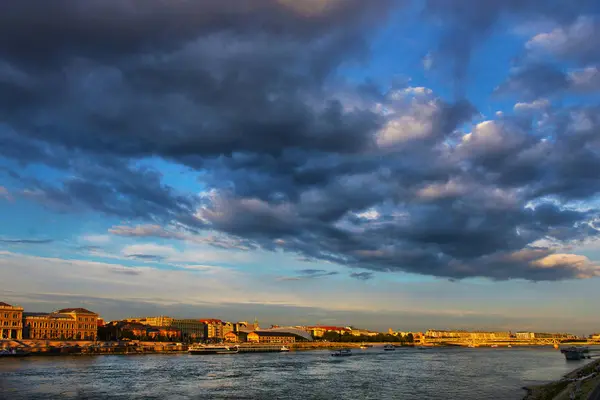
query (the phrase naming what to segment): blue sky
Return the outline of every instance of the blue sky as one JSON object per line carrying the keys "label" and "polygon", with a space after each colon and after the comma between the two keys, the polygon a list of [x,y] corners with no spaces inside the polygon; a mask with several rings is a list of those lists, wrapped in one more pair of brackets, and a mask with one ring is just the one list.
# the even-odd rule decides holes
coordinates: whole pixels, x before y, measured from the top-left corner
{"label": "blue sky", "polygon": [[[0,44],[0,89],[8,100],[0,103],[0,266],[7,285],[0,287],[0,300],[24,305],[29,311],[48,311],[65,306],[87,306],[109,319],[151,314],[241,320],[257,318],[267,324],[341,324],[377,329],[424,330],[430,328],[549,330],[588,333],[599,329],[594,305],[600,302],[599,196],[600,192],[600,21],[596,5],[584,2],[567,10],[534,0],[488,4],[467,0],[442,2],[309,0],[303,6],[283,0],[265,0],[243,10],[232,7],[229,0],[170,4],[149,0],[136,13],[111,0],[103,10],[84,0],[81,10],[45,9],[36,11],[14,4],[0,22],[0,34],[16,38]],[[25,35],[22,23],[62,13],[63,23],[48,23],[37,36]],[[123,17],[107,26],[112,14]]]}

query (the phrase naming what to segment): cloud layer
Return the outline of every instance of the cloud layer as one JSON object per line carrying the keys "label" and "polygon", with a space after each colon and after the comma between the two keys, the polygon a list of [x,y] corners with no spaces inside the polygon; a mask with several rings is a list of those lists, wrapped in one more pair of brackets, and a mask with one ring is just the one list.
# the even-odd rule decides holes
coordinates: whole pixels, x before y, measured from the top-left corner
{"label": "cloud layer", "polygon": [[[0,5],[0,80],[0,141],[0,156],[22,165],[42,165],[61,174],[59,180],[46,180],[10,169],[6,175],[24,187],[10,193],[64,213],[92,210],[127,222],[111,230],[116,235],[204,241],[218,246],[293,252],[305,257],[380,272],[404,271],[451,278],[486,277],[497,279],[555,280],[598,276],[599,264],[559,248],[598,236],[598,210],[592,201],[600,193],[600,110],[594,105],[553,106],[554,102],[537,97],[594,90],[600,46],[573,46],[586,33],[598,30],[591,3],[575,7],[550,8],[544,1],[506,1],[499,5],[478,1],[428,2],[424,10],[428,17],[450,15],[444,28],[450,40],[463,33],[465,48],[456,48],[458,41],[438,44],[454,65],[456,78],[461,81],[476,37],[490,30],[505,14],[518,18],[548,18],[556,27],[544,36],[534,35],[523,50],[526,56],[497,92],[506,94],[525,93],[514,115],[482,120],[477,108],[467,100],[447,101],[425,87],[394,86],[383,90],[370,84],[352,84],[339,75],[340,69],[368,57],[369,40],[386,21],[386,15],[405,3],[398,1],[312,1],[300,3],[285,0],[176,2],[119,0],[45,3],[31,0]],[[157,160],[182,167],[198,178],[201,194],[172,187],[152,162]],[[565,69],[534,57],[541,50],[571,64]],[[130,258],[165,257],[159,254],[129,252]],[[351,274],[356,279],[369,280],[370,272]]]}

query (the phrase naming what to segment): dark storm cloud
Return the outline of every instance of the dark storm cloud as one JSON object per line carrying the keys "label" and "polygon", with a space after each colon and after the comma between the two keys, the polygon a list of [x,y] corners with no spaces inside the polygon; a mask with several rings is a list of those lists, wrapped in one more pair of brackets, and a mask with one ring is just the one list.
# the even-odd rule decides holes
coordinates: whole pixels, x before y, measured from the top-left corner
{"label": "dark storm cloud", "polygon": [[[547,119],[536,125],[530,116],[479,123],[467,136],[460,132],[478,112],[468,101],[446,102],[422,88],[395,87],[384,94],[368,85],[355,86],[335,78],[338,67],[362,60],[368,50],[368,40],[385,22],[384,14],[401,1],[305,1],[278,0],[242,1],[116,1],[44,2],[31,0],[0,5],[0,89],[15,101],[0,100],[0,155],[24,165],[41,164],[63,173],[50,182],[19,174],[22,196],[63,212],[93,210],[125,221],[110,231],[115,235],[197,241],[225,248],[283,250],[301,257],[383,272],[402,271],[453,278],[480,276],[501,279],[555,280],[596,275],[597,266],[585,259],[559,253],[539,241],[572,242],[599,235],[590,223],[598,209],[582,211],[567,204],[569,200],[586,200],[600,192],[598,148],[598,110],[580,107],[558,110],[548,106]],[[429,1],[427,13],[450,17],[443,49],[451,56],[459,78],[477,37],[484,35],[502,15],[548,15],[565,24],[573,23],[581,9],[567,11],[562,18],[561,7],[546,11],[539,1],[510,2]],[[560,91],[562,79],[573,82],[574,77],[531,66],[518,70],[507,85],[512,91],[529,90],[533,96]],[[187,166],[190,174],[196,174],[205,190],[201,195],[182,193],[165,183],[151,162],[152,158]],[[289,279],[309,279],[337,273],[308,269]],[[216,231],[221,237],[202,237],[206,231]],[[352,277],[366,280],[370,271]],[[464,41],[452,41],[463,32]]]}
{"label": "dark storm cloud", "polygon": [[515,0],[493,1],[467,0],[428,0],[424,10],[426,16],[440,21],[442,25],[439,42],[439,51],[444,60],[444,65],[450,66],[457,85],[457,94],[461,95],[466,82],[469,64],[473,50],[485,40],[499,22],[506,18],[521,22],[548,19],[564,25],[570,24],[583,14],[590,13],[600,13],[598,3],[593,0],[582,0],[575,2],[565,2],[561,0]]}
{"label": "dark storm cloud", "polygon": [[520,69],[510,76],[507,82],[503,83],[497,90],[498,93],[508,93],[512,92],[519,93],[530,99],[535,99],[544,96],[552,95],[565,90],[569,88],[570,84],[567,74],[556,67],[548,64],[535,64],[533,65],[528,65]]}
{"label": "dark storm cloud", "polygon": [[92,209],[111,216],[165,222],[180,218],[192,212],[196,203],[193,197],[176,194],[172,188],[161,183],[161,174],[153,169],[140,166],[134,166],[122,160],[108,157],[94,158],[95,164],[90,164],[83,158],[74,158],[69,161],[70,167],[75,173],[56,185],[50,184],[34,179],[24,179],[24,182],[29,184],[29,188],[21,192],[22,196],[36,201],[56,211],[77,211]]}
{"label": "dark storm cloud", "polygon": [[[288,34],[304,37],[319,37],[333,29],[360,23],[378,16],[394,1],[385,0],[366,6],[360,0],[307,2],[303,4],[286,0],[209,0],[166,2],[159,0],[86,0],[74,4],[67,0],[58,0],[51,4],[42,0],[27,0],[13,3],[3,3],[0,9],[0,44],[1,54],[10,59],[44,62],[50,62],[74,56],[108,58],[156,49],[172,49],[187,41],[218,31],[231,31],[242,35],[260,30],[273,34]],[[35,28],[35,35],[31,35],[31,27]]]}

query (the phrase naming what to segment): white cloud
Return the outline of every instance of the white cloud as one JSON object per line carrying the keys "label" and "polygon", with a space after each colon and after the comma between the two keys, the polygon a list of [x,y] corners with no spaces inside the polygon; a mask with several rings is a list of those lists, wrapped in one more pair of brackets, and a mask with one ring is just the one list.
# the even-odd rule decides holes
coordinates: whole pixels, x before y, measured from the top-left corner
{"label": "white cloud", "polygon": [[534,36],[527,42],[525,46],[528,50],[537,51],[546,51],[560,56],[577,49],[573,47],[588,45],[587,43],[595,38],[595,33],[594,18],[582,16],[577,19],[572,25],[565,27],[558,27],[548,32],[540,33]]}
{"label": "white cloud", "polygon": [[525,112],[542,110],[547,109],[551,105],[549,100],[545,99],[538,99],[528,103],[526,102],[520,102],[515,104],[514,109],[516,111],[520,111]]}
{"label": "white cloud", "polygon": [[433,117],[439,110],[436,102],[428,102],[424,104],[413,105],[412,109],[406,115],[399,112],[393,114],[380,132],[378,132],[376,139],[378,145],[383,148],[390,147],[413,140],[422,140],[430,137],[433,133]]}
{"label": "white cloud", "polygon": [[159,245],[151,243],[142,244],[128,245],[122,249],[122,254],[127,257],[139,255],[149,255],[163,257],[165,258],[177,255],[178,251],[174,248],[170,246]]}
{"label": "white cloud", "polygon": [[89,243],[97,245],[106,244],[110,242],[112,238],[108,235],[104,235],[90,234],[89,235],[85,235],[81,237],[81,240]]}
{"label": "white cloud", "polygon": [[372,208],[360,213],[355,214],[358,218],[370,220],[376,220],[380,218],[380,215],[378,211]]}
{"label": "white cloud", "polygon": [[569,73],[569,79],[571,83],[571,87],[575,90],[582,92],[591,92],[595,91],[600,90],[600,70],[598,66],[591,66],[581,69],[574,70]]}
{"label": "white cloud", "polygon": [[552,268],[561,267],[568,265],[577,271],[576,278],[583,279],[600,276],[600,264],[593,263],[585,256],[573,254],[563,254],[559,253],[557,254],[552,254],[532,263],[532,265],[541,268]]}

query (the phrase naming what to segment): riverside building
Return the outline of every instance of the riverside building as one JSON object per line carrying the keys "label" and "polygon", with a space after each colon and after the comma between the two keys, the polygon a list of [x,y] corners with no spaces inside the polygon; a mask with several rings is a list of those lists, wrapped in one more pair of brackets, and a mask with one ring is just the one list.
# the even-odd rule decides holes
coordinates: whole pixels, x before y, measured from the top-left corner
{"label": "riverside building", "polygon": [[23,327],[22,323],[23,307],[14,306],[0,301],[0,339],[22,339],[22,333]]}
{"label": "riverside building", "polygon": [[68,308],[49,313],[23,313],[23,329],[25,338],[34,339],[44,339],[63,340],[67,339],[84,340],[96,340],[97,336],[98,320],[98,314],[83,308]]}
{"label": "riverside building", "polygon": [[263,331],[256,331],[250,332],[247,336],[247,341],[253,343],[278,344],[282,344],[295,343],[296,339],[296,335],[289,333],[285,332]]}

